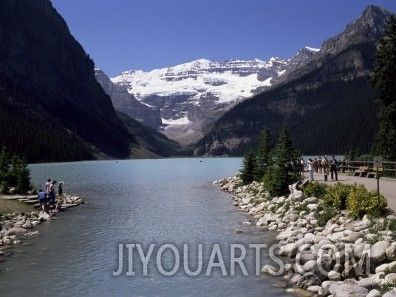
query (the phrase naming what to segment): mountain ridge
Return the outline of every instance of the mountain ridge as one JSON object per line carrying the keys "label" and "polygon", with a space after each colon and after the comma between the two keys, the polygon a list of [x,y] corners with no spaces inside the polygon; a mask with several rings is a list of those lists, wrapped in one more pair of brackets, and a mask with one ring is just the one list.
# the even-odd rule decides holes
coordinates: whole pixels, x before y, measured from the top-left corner
{"label": "mountain ridge", "polygon": [[[49,0],[1,0],[0,6],[0,145],[31,162],[84,160],[102,158],[116,158],[123,159],[143,154],[138,151],[142,149],[137,140],[116,113],[110,98],[97,81],[94,74],[94,63],[84,49],[72,35],[66,23]],[[130,121],[131,126],[137,126],[136,122]]]}
{"label": "mountain ridge", "polygon": [[[259,138],[264,127],[269,127],[273,135],[277,135],[281,125],[286,124],[295,140],[295,146],[306,154],[325,153],[342,154],[351,149],[359,149],[363,152],[369,152],[378,124],[376,114],[378,108],[375,104],[376,92],[370,87],[369,82],[373,69],[377,41],[386,28],[385,23],[392,13],[372,6],[367,6],[359,18],[347,25],[346,29],[335,37],[327,39],[323,44],[318,54],[309,59],[303,66],[283,77],[281,81],[275,86],[237,105],[217,121],[210,132],[198,143],[194,151],[195,155],[242,155],[248,150],[258,146]],[[326,133],[331,140],[326,141]]]}
{"label": "mountain ridge", "polygon": [[[243,100],[251,97],[272,85],[271,81],[280,76],[299,67],[311,56],[317,53],[317,49],[305,47],[290,59],[285,59],[274,57],[265,62],[259,59],[249,60],[234,59],[220,62],[201,59],[178,65],[145,72],[140,70],[132,70],[124,71],[118,76],[111,79],[114,84],[120,87],[127,88],[129,93],[144,104],[160,109],[162,126],[158,127],[165,135],[185,145],[194,143],[210,128],[211,124],[234,105]],[[116,96],[110,94],[111,98]]]}
{"label": "mountain ridge", "polygon": [[[170,138],[184,137],[182,144],[188,148],[201,138],[195,149],[195,155],[241,155],[249,148],[255,147],[263,126],[270,126],[274,134],[282,123],[290,123],[292,135],[296,136],[296,145],[307,153],[319,150],[342,150],[355,144],[362,150],[366,150],[376,130],[375,93],[368,85],[374,61],[375,43],[383,29],[386,17],[391,13],[373,6],[368,6],[359,19],[347,25],[345,32],[325,41],[319,52],[305,48],[287,61],[276,57],[265,62],[258,60],[243,61],[237,59],[221,62],[214,62],[202,59],[183,66],[166,68],[156,81],[183,86],[173,94],[161,85],[158,91],[145,97],[143,103],[136,101],[130,106],[147,110],[152,118],[154,128],[161,122],[159,129]],[[117,112],[111,97],[114,91],[121,100],[143,99],[133,95],[127,81],[107,81],[108,87],[113,90],[107,94],[94,72],[94,62],[70,33],[66,23],[48,0],[2,0],[0,7],[0,144],[21,155],[31,162],[80,160],[100,158],[118,158],[166,156],[177,155],[180,151],[177,144],[140,124],[126,115],[128,108]],[[329,114],[334,115],[334,120],[329,120],[334,131],[333,143],[326,142],[321,134],[328,126]],[[241,97],[221,97],[217,88],[224,88]],[[135,85],[135,91],[149,86],[150,79]],[[244,81],[236,83],[234,89],[230,88],[230,80],[237,78]],[[309,144],[310,138],[320,138]]]}

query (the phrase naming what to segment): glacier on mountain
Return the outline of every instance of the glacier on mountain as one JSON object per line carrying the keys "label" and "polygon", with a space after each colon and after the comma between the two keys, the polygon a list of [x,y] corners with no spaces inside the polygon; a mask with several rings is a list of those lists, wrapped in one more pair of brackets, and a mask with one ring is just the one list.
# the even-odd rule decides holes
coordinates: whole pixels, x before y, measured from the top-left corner
{"label": "glacier on mountain", "polygon": [[244,98],[250,97],[254,94],[254,90],[260,87],[270,86],[272,77],[278,75],[277,70],[281,71],[287,60],[273,58],[268,62],[257,60],[248,61],[234,60],[223,62],[214,62],[202,59],[176,66],[167,68],[153,70],[149,72],[139,71],[127,71],[112,79],[114,84],[127,86],[129,92],[135,96],[140,101],[145,102],[146,97],[154,95],[161,97],[187,95],[191,97],[190,99],[199,101],[202,95],[212,94],[217,97],[216,103],[225,103]]}
{"label": "glacier on mountain", "polygon": [[132,70],[126,71],[111,79],[114,84],[125,89],[135,98],[144,104],[160,110],[162,125],[158,127],[160,131],[184,145],[191,144],[203,136],[203,131],[228,110],[237,103],[253,96],[274,84],[275,80],[299,67],[319,50],[305,47],[290,59],[285,59],[274,57],[265,62],[259,59],[249,60],[231,60],[218,62],[202,59],[179,65],[150,71]]}

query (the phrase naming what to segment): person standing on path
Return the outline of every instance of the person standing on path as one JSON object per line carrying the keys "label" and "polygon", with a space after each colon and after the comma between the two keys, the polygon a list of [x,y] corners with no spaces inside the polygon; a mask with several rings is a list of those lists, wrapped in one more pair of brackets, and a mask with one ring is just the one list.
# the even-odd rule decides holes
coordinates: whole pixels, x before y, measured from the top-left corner
{"label": "person standing on path", "polygon": [[325,155],[321,163],[322,165],[322,167],[324,175],[324,180],[326,183],[328,179],[329,167],[329,162],[327,156],[328,155]]}
{"label": "person standing on path", "polygon": [[322,167],[323,169],[322,163],[322,159],[320,155],[318,158],[318,173],[321,174],[322,174]]}
{"label": "person standing on path", "polygon": [[313,174],[314,168],[314,161],[310,158],[308,158],[307,164],[309,175],[309,180],[312,181],[314,180]]}
{"label": "person standing on path", "polygon": [[335,180],[333,178],[334,176],[336,181],[338,181],[337,164],[338,164],[337,160],[336,160],[334,155],[333,155],[331,160],[330,161],[330,166],[331,180]]}
{"label": "person standing on path", "polygon": [[315,158],[313,162],[314,162],[314,169],[315,173],[318,173],[318,165],[319,167],[317,158]]}

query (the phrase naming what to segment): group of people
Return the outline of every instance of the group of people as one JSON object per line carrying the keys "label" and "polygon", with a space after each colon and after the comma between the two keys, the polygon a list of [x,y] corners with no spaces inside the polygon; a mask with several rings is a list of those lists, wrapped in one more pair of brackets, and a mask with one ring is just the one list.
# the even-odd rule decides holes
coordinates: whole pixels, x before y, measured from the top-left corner
{"label": "group of people", "polygon": [[309,180],[313,181],[314,179],[313,172],[317,173],[322,174],[322,171],[324,176],[324,181],[327,182],[329,173],[330,173],[331,180],[335,180],[338,181],[338,177],[337,168],[338,162],[333,154],[330,160],[326,154],[323,159],[319,156],[319,158],[311,159],[313,158],[308,158],[307,165],[307,169],[309,173]]}
{"label": "group of people", "polygon": [[[44,211],[48,213],[51,209],[59,207],[56,204],[56,193],[55,186],[56,188],[57,181],[50,178],[49,178],[45,184],[45,191],[41,188],[38,193],[38,197],[40,204],[41,209]],[[60,182],[58,186],[58,196],[64,195],[63,194],[63,182]]]}

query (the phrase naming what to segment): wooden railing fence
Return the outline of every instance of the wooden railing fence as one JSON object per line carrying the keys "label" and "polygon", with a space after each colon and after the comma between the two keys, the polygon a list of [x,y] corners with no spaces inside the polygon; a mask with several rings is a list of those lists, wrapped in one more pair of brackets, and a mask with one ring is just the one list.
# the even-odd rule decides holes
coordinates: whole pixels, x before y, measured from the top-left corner
{"label": "wooden railing fence", "polygon": [[[373,165],[373,161],[339,161],[338,164],[338,171],[348,173],[348,172],[352,172],[362,166],[366,166],[370,168],[368,169],[376,170],[376,169]],[[384,170],[384,175],[387,176],[396,177],[396,162],[382,161],[382,163]]]}

